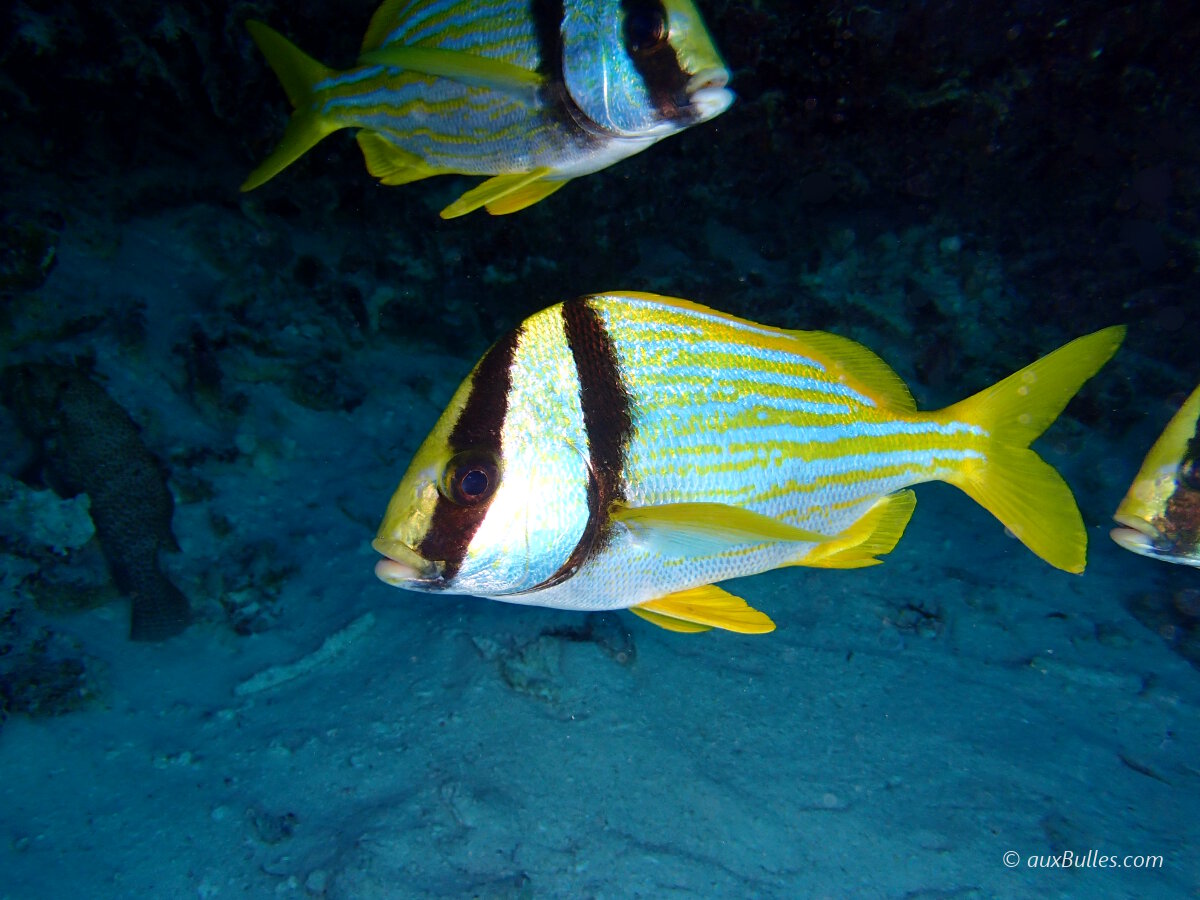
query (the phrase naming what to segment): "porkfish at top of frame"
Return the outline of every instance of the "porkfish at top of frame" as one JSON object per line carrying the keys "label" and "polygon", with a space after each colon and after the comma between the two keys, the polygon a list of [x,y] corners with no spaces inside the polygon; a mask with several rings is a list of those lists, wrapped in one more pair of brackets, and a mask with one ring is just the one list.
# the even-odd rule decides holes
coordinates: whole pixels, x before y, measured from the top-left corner
{"label": "porkfish at top of frame", "polygon": [[375,573],[388,584],[416,591],[474,595],[508,602],[580,610],[629,609],[656,624],[679,632],[720,628],[753,634],[773,630],[771,619],[713,583],[789,565],[852,568],[876,564],[899,540],[915,507],[911,485],[936,479],[956,485],[987,509],[1033,552],[1060,570],[1083,571],[1087,536],[1073,496],[1063,479],[1029,447],[1119,346],[1125,329],[1114,327],[1077,339],[982,392],[942,410],[921,412],[899,377],[871,351],[842,336],[764,326],[682,300],[647,294],[623,293],[583,297],[538,312],[496,343],[464,381],[411,463],[389,504],[373,546],[382,556]]}
{"label": "porkfish at top of frame", "polygon": [[1200,387],[1197,387],[1170,421],[1147,455],[1137,475],[1114,515],[1114,519],[1123,527],[1112,529],[1111,536],[1119,545],[1136,553],[1166,562],[1200,567]]}
{"label": "porkfish at top of frame", "polygon": [[389,0],[374,13],[356,66],[343,72],[325,68],[261,22],[247,22],[251,35],[282,82],[295,111],[277,149],[245,180],[243,192],[264,184],[333,131],[354,127],[369,172],[387,185],[399,185],[440,174],[493,175],[440,212],[447,219],[484,207],[492,214],[512,213],[544,199],[572,178],[601,170],[676,132],[721,114],[734,99],[725,86],[730,76],[691,0]]}

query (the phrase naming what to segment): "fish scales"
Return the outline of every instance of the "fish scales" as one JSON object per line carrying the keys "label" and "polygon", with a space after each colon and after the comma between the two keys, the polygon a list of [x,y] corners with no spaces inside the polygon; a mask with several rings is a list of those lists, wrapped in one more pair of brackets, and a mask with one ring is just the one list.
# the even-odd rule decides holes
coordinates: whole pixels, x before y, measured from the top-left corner
{"label": "fish scales", "polygon": [[[1072,395],[1118,349],[1124,329],[1111,328],[1080,338],[986,390],[943,410],[920,412],[900,378],[868,349],[836,335],[771,328],[674,298],[632,293],[591,296],[559,304],[532,316],[496,346],[511,349],[504,380],[477,374],[502,362],[493,348],[462,387],[424,443],[394,494],[373,545],[385,556],[375,571],[389,584],[420,591],[474,594],[508,602],[584,610],[627,609],[677,632],[720,628],[755,633],[771,630],[771,620],[713,583],[791,564],[853,569],[877,563],[898,542],[916,505],[911,485],[944,480],[967,492],[1045,561],[1070,572],[1083,571],[1087,535],[1068,486],[1028,445],[1056,418]],[[452,435],[479,424],[467,410],[489,408],[503,440],[466,454]],[[470,530],[436,535],[438,522],[466,521]],[[452,547],[453,553],[430,555],[426,546]],[[466,520],[451,511],[462,506],[474,510]]]}
{"label": "fish scales", "polygon": [[364,50],[393,45],[428,46],[482,53],[533,69],[539,66],[538,47],[529,0],[473,0],[470,17],[464,16],[462,0],[431,0],[433,1],[382,5],[374,17],[388,31],[376,34],[374,21],[364,40]]}
{"label": "fish scales", "polygon": [[[348,127],[365,127],[403,145],[433,167],[465,167],[482,173],[498,162],[515,163],[548,147],[550,132],[545,123],[531,122],[530,103],[477,88],[405,73],[390,73],[382,66],[368,68],[365,78],[332,79],[317,88],[322,91],[321,114]],[[518,141],[531,143],[531,148],[522,148]],[[386,87],[379,84],[386,77]]]}
{"label": "fish scales", "polygon": [[[940,474],[978,450],[987,433],[963,423],[901,420],[866,393],[832,377],[823,364],[801,352],[797,338],[781,330],[770,330],[676,305],[646,304],[634,308],[601,300],[596,302],[614,339],[637,414],[637,433],[631,445],[627,476],[631,500],[642,506],[673,502],[726,502],[731,495],[753,510],[801,526],[835,531],[855,518],[862,500]],[[647,337],[642,327],[627,328],[634,315],[687,324],[686,331]],[[702,380],[707,372],[709,388],[688,396],[687,415],[680,416],[675,381]],[[759,431],[752,441],[743,442],[729,424],[745,416],[754,418]],[[803,409],[780,409],[761,401],[773,397],[800,397]],[[787,503],[797,492],[810,495],[803,509]],[[670,365],[645,365],[656,353],[674,360]]]}

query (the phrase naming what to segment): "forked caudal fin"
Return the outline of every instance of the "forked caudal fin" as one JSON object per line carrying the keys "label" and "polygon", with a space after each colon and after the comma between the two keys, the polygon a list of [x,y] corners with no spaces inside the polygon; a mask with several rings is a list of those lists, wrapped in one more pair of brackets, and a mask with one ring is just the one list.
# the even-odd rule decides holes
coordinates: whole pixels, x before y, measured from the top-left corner
{"label": "forked caudal fin", "polygon": [[1113,356],[1125,336],[1125,326],[1113,326],[1075,340],[985,390],[935,414],[940,419],[961,421],[982,427],[992,436],[983,460],[971,460],[949,480],[989,511],[1034,553],[1053,566],[1076,574],[1085,570],[1087,533],[1072,493],[1062,477],[1028,446],[1049,427],[1084,383]]}
{"label": "forked caudal fin", "polygon": [[252,190],[262,185],[295,161],[324,138],[344,126],[321,117],[311,107],[313,86],[334,74],[333,70],[327,68],[310,57],[277,32],[261,22],[251,20],[246,23],[252,37],[282,84],[295,111],[278,146],[248,177],[241,187],[243,192]]}

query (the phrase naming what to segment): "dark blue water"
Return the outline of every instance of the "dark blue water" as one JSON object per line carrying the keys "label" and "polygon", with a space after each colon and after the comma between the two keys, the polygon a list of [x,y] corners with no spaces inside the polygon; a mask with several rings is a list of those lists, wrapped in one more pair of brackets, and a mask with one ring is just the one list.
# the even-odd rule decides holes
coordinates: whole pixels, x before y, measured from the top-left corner
{"label": "dark blue water", "polygon": [[[1155,436],[1199,378],[1197,15],[1188,3],[1099,4],[701,4],[740,97],[728,112],[510,216],[436,217],[473,179],[441,178],[388,189],[369,177],[350,135],[336,134],[256,193],[236,189],[283,132],[287,102],[241,25],[253,14],[329,64],[350,65],[373,6],[89,4],[20,2],[1,12],[0,353],[4,365],[48,361],[82,373],[133,420],[174,494],[173,539],[160,565],[192,602],[194,624],[165,642],[129,642],[129,600],[114,587],[86,501],[54,476],[64,426],[31,436],[9,398],[0,413],[0,897],[1167,897],[1195,896],[1200,688],[1196,570],[1135,557],[1107,539],[1112,514]],[[943,485],[921,486],[912,525],[884,565],[854,572],[788,568],[728,585],[778,624],[770,636],[670,634],[626,613],[584,614],[399,592],[376,581],[369,542],[398,479],[459,382],[495,337],[535,310],[581,293],[617,289],[662,291],[778,326],[830,330],[864,343],[897,369],[924,409],[960,400],[1078,335],[1123,321],[1127,343],[1036,446],[1070,483],[1089,529],[1089,569],[1079,577],[1048,568],[963,495]],[[83,411],[103,436],[113,418]]]}

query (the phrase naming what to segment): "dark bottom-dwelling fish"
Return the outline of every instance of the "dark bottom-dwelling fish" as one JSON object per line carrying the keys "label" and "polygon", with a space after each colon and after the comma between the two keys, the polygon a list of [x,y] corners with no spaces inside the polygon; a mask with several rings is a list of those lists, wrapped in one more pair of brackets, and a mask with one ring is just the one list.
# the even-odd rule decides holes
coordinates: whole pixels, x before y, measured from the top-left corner
{"label": "dark bottom-dwelling fish", "polygon": [[1200,567],[1200,387],[1196,388],[1169,423],[1147,455],[1138,474],[1114,515],[1114,519],[1123,527],[1112,530],[1111,535],[1118,544],[1136,553],[1167,562]]}
{"label": "dark bottom-dwelling fish", "polygon": [[134,640],[160,641],[183,630],[191,619],[188,600],[160,569],[159,554],[163,548],[177,549],[171,526],[174,502],[162,466],[142,441],[138,428],[126,411],[83,371],[51,364],[31,364],[11,367],[0,373],[4,396],[24,430],[41,445],[51,486],[64,495],[87,493],[96,533],[117,588],[132,600],[130,635]]}
{"label": "dark bottom-dwelling fish", "polygon": [[986,508],[1032,551],[1060,570],[1083,571],[1087,536],[1074,498],[1062,478],[1029,447],[1079,389],[1117,350],[1125,330],[1115,326],[1076,340],[995,385],[941,411],[920,412],[900,378],[871,351],[842,336],[767,327],[678,299],[634,293],[589,296],[550,307],[534,315],[492,347],[458,389],[393,495],[373,546],[384,555],[375,572],[388,584],[416,591],[468,594],[509,602],[581,610],[629,609],[656,624],[679,632],[720,628],[753,634],[773,630],[771,619],[712,583],[788,565],[852,568],[875,564],[898,543],[915,506],[911,485],[936,479],[956,485]]}

